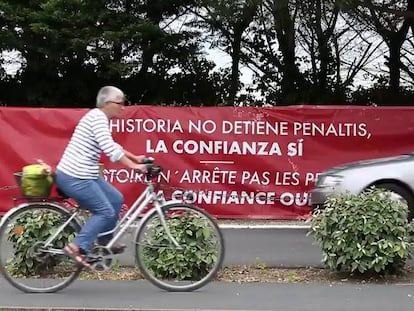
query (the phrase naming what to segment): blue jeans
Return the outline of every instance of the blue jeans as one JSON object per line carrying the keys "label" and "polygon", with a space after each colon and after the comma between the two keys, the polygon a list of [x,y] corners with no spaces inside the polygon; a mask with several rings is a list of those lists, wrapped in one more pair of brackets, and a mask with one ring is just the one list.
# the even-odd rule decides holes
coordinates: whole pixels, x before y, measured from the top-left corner
{"label": "blue jeans", "polygon": [[[103,178],[93,179],[81,179],[70,176],[62,172],[57,170],[55,176],[56,185],[68,196],[76,200],[82,208],[90,211],[92,215],[86,222],[77,236],[74,240],[73,243],[84,251],[88,252],[97,238],[98,234],[109,231],[115,228],[122,205],[124,201],[123,195],[119,191]],[[98,238],[103,244],[112,238],[112,233]]]}

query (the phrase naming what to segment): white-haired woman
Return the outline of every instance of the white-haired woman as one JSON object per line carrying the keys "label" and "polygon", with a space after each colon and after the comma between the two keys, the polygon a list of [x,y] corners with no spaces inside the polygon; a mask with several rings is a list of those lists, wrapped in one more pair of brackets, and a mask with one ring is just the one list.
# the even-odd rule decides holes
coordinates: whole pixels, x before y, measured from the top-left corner
{"label": "white-haired woman", "polygon": [[[124,108],[125,102],[125,95],[120,89],[113,86],[105,86],[99,90],[96,100],[96,108],[92,109],[85,114],[78,123],[68,144],[56,168],[55,177],[57,186],[68,196],[75,199],[82,207],[89,210],[92,214],[72,243],[68,244],[64,249],[66,254],[84,266],[90,267],[84,256],[89,252],[99,233],[110,231],[115,227],[123,202],[123,196],[116,188],[99,175],[99,161],[102,152],[106,154],[112,162],[118,162],[130,168],[145,171],[145,165],[141,164],[145,156],[137,156],[127,151],[114,141],[109,126],[109,119],[120,116]],[[115,254],[122,252],[126,245],[116,244],[112,250]],[[111,234],[101,238],[97,243],[104,245],[110,240]]]}

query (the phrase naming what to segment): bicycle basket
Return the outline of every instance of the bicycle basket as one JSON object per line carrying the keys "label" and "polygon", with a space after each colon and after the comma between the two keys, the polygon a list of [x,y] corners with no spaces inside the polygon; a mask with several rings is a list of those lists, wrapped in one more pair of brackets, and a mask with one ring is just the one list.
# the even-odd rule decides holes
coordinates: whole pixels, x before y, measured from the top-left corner
{"label": "bicycle basket", "polygon": [[53,183],[53,179],[51,175],[37,174],[24,174],[21,172],[15,172],[14,175],[17,184],[19,188],[22,195],[27,198],[45,198],[49,197],[51,192]]}

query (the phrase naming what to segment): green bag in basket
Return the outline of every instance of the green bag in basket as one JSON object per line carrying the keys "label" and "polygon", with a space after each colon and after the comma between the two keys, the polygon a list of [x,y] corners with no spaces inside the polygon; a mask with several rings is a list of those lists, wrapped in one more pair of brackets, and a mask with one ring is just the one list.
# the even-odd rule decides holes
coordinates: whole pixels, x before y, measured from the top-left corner
{"label": "green bag in basket", "polygon": [[20,187],[23,195],[29,197],[48,197],[50,194],[53,182],[53,178],[49,175],[44,173],[44,165],[40,164],[29,165],[24,167],[22,172],[21,183]]}

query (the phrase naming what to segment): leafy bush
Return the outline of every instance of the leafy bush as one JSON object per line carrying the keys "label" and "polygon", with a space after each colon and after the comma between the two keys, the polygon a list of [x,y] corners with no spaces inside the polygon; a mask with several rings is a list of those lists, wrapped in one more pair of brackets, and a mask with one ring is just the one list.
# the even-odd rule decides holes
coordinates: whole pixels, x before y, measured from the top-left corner
{"label": "leafy bush", "polygon": [[[7,268],[12,275],[27,276],[39,275],[43,272],[48,271],[59,264],[59,257],[50,256],[41,260],[34,258],[34,247],[38,242],[47,240],[64,221],[62,215],[52,212],[39,209],[22,214],[7,230],[8,239],[12,244],[14,252],[12,257],[7,263]],[[57,238],[53,241],[53,246],[57,248],[63,248],[69,241],[73,240],[76,231],[68,225],[64,231],[59,234]]]}
{"label": "leafy bush", "polygon": [[209,222],[205,219],[188,215],[174,215],[166,221],[172,235],[184,249],[177,249],[172,243],[160,222],[160,218],[153,218],[148,226],[148,231],[144,242],[145,246],[142,251],[142,255],[146,265],[156,278],[187,280],[197,280],[208,273],[211,269],[211,267],[217,260],[215,239],[211,238],[214,233]]}
{"label": "leafy bush", "polygon": [[400,272],[410,255],[410,235],[412,231],[412,224],[408,224],[407,220],[408,208],[404,203],[389,198],[389,193],[381,189],[372,188],[358,195],[344,194],[332,196],[325,202],[324,209],[315,211],[311,221],[311,229],[309,234],[313,234],[315,239],[321,247],[323,255],[322,261],[329,269],[351,272],[358,271],[362,273],[368,272],[383,273],[387,272],[392,273]]}

